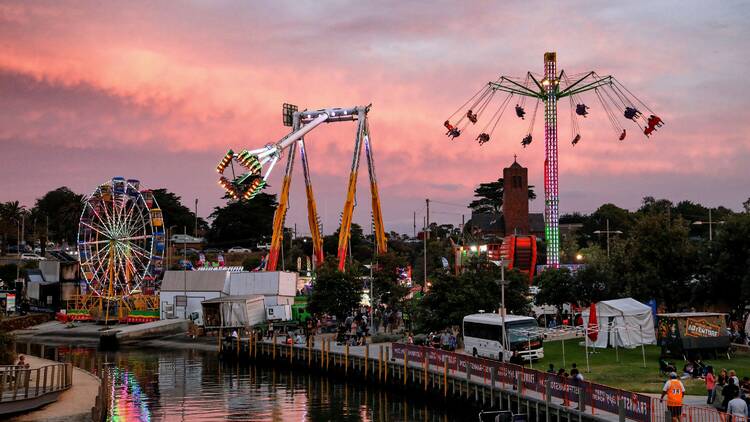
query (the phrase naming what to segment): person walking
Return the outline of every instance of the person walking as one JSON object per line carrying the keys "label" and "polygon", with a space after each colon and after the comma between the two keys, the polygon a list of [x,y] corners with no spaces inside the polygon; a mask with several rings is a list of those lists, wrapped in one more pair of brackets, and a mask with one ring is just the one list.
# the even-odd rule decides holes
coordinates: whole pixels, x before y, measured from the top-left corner
{"label": "person walking", "polygon": [[677,373],[673,372],[670,375],[670,379],[665,382],[661,396],[659,401],[663,402],[664,396],[667,395],[667,406],[670,413],[672,422],[680,422],[682,411],[682,404],[685,388],[682,382],[678,378]]}
{"label": "person walking", "polygon": [[709,405],[713,404],[715,398],[716,378],[713,373],[713,367],[709,365],[706,373],[705,380],[707,392],[707,404]]}

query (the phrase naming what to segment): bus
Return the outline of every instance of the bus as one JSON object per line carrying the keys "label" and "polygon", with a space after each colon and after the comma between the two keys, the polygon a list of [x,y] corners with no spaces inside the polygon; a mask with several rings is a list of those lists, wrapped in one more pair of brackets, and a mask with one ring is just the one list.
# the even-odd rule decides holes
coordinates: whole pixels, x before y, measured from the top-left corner
{"label": "bus", "polygon": [[[503,323],[501,314],[487,313],[480,313],[464,316],[463,321],[463,328],[464,350],[472,355],[507,361],[513,358],[525,360],[537,360],[544,357],[543,342],[543,337],[539,330],[537,322],[533,317],[513,315],[505,315],[505,331],[502,327]],[[503,347],[503,340],[504,331],[507,336],[508,350]]]}

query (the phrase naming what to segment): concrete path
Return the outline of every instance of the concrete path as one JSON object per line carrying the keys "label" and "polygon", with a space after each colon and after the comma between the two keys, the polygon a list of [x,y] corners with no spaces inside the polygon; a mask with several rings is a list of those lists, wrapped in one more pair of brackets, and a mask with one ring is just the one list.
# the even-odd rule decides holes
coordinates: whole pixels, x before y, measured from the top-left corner
{"label": "concrete path", "polygon": [[[85,371],[74,367],[72,377],[72,386],[69,390],[62,392],[57,401],[37,410],[29,412],[11,419],[12,422],[25,422],[40,421],[49,422],[68,422],[91,421],[91,409],[95,404],[95,400],[99,390],[100,380],[95,376]],[[34,368],[57,363],[53,361],[27,355],[24,355],[28,363]]]}

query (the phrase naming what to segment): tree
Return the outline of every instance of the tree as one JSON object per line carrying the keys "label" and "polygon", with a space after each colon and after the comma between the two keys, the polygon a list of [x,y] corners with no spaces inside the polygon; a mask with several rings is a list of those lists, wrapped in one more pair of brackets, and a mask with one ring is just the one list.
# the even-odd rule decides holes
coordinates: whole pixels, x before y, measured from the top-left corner
{"label": "tree", "polygon": [[[494,213],[500,213],[502,208],[504,191],[504,178],[500,178],[496,181],[485,183],[481,183],[475,190],[475,197],[480,198],[471,202],[469,206],[474,212],[491,214]],[[529,200],[535,199],[536,195],[533,190],[534,186],[528,186],[528,192]]]}
{"label": "tree", "polygon": [[[416,325],[419,331],[433,331],[456,325],[460,325],[464,316],[482,311],[489,312],[497,311],[501,304],[500,268],[484,259],[478,259],[473,261],[466,266],[467,270],[457,276],[445,273],[439,274],[433,279],[431,288],[420,301],[416,310]],[[506,278],[509,282],[505,292],[506,306],[508,313],[525,314],[529,312],[528,293],[528,277],[516,270],[506,272]]]}
{"label": "tree", "polygon": [[383,303],[393,308],[400,309],[404,297],[409,293],[409,289],[399,280],[398,276],[401,269],[405,269],[408,265],[407,260],[405,256],[396,254],[393,250],[378,257],[376,267],[373,272],[374,296],[378,303]]}
{"label": "tree", "polygon": [[13,236],[13,238],[17,240],[18,227],[22,219],[26,213],[26,210],[24,206],[20,205],[19,201],[8,201],[10,202],[0,203],[0,229],[2,229],[3,239],[3,247],[2,251],[3,253],[7,252],[8,240],[9,236]]}
{"label": "tree", "polygon": [[[193,234],[195,225],[195,213],[181,202],[181,197],[163,188],[152,190],[155,199],[163,213],[164,225],[167,228],[175,226],[174,233],[183,233],[184,230],[189,234]],[[198,230],[208,230],[208,223],[202,218],[198,218]]]}
{"label": "tree", "polygon": [[742,313],[744,305],[750,301],[750,273],[748,269],[750,265],[750,214],[743,213],[728,217],[725,223],[719,226],[713,241],[701,252],[703,291],[698,296],[699,303],[705,303],[707,299],[714,302],[725,303],[736,312]]}
{"label": "tree", "polygon": [[56,242],[62,243],[66,242],[71,245],[76,243],[78,226],[83,209],[83,204],[84,196],[73,192],[68,188],[63,186],[47,193],[36,201],[34,208],[32,212],[38,219],[42,219],[44,225],[47,226],[44,231],[45,235],[49,229],[49,238]]}
{"label": "tree", "polygon": [[563,304],[568,303],[578,304],[580,291],[576,287],[574,278],[567,268],[554,269],[550,268],[536,275],[534,279],[534,284],[538,286],[540,290],[535,299],[536,303],[556,306],[560,310]]}
{"label": "tree", "polygon": [[744,202],[742,204],[743,208],[745,213],[746,213],[750,214],[750,198],[749,198]]}
{"label": "tree", "polygon": [[634,225],[630,240],[628,266],[621,273],[626,288],[625,293],[639,300],[644,301],[655,298],[661,301],[671,310],[675,310],[690,301],[690,285],[697,270],[697,248],[689,240],[687,223],[680,217],[671,222],[667,213],[654,213],[641,216]]}
{"label": "tree", "polygon": [[607,231],[607,221],[609,221],[609,231],[621,231],[626,234],[632,225],[634,220],[634,216],[626,209],[622,208],[610,203],[602,205],[584,221],[582,226],[578,234],[578,243],[581,245],[586,245],[594,241],[601,246],[606,248],[606,234],[596,234],[595,231]]}
{"label": "tree", "polygon": [[317,271],[317,276],[310,299],[308,308],[311,313],[318,315],[324,314],[335,315],[339,322],[343,321],[360,303],[363,291],[361,282],[357,273],[349,269],[345,271],[338,271],[336,259],[330,256]]}
{"label": "tree", "polygon": [[251,247],[264,238],[272,234],[273,215],[277,206],[275,195],[260,193],[251,200],[229,201],[225,207],[216,207],[210,216],[213,220],[207,236],[210,244],[225,247],[240,246]]}

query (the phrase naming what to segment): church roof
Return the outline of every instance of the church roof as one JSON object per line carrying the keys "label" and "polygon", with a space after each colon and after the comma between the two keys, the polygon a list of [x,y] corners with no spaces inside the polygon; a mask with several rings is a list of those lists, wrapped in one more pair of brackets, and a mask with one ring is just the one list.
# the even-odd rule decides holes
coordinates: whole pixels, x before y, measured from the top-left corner
{"label": "church roof", "polygon": [[513,164],[510,165],[509,168],[524,168],[524,167],[520,165],[517,161],[515,154],[514,156],[514,160]]}

